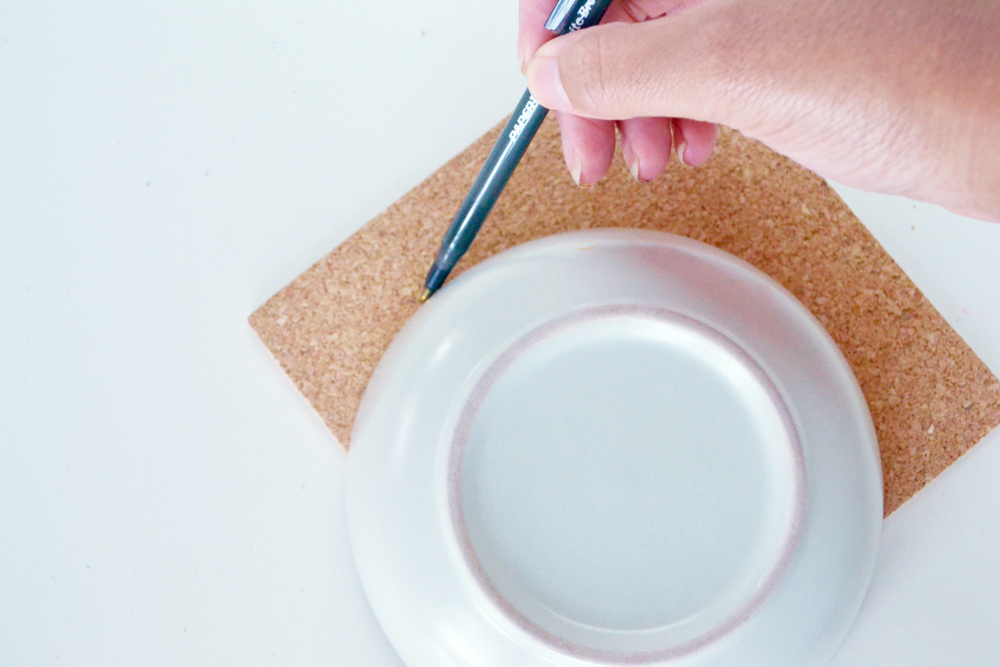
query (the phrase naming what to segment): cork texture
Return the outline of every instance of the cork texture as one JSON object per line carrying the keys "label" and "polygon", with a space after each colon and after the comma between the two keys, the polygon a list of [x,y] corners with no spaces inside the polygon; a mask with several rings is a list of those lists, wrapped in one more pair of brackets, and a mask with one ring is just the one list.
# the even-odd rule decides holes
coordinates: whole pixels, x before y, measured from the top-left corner
{"label": "cork texture", "polygon": [[[643,186],[633,181],[619,161],[605,181],[584,190],[575,186],[564,168],[557,126],[547,119],[473,245],[452,276],[505,249],[542,236],[589,227],[629,227],[662,230],[698,239],[738,256],[773,277],[817,316],[843,352],[867,399],[879,440],[884,474],[885,514],[892,512],[1000,423],[1000,384],[832,190],[818,176],[737,133],[723,130],[716,153],[706,166],[692,170],[674,162],[665,176]],[[250,324],[345,448],[366,383],[391,340],[418,307],[423,278],[435,255],[442,236],[498,134],[499,125],[341,244],[252,314]]]}

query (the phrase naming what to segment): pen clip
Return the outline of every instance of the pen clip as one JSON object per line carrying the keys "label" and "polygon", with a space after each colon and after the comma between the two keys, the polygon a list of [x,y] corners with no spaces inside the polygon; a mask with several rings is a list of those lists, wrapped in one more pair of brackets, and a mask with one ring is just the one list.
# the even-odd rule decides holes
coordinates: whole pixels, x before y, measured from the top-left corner
{"label": "pen clip", "polygon": [[579,0],[559,0],[546,22],[544,28],[552,32],[562,33],[569,22],[570,17],[573,13],[573,9]]}

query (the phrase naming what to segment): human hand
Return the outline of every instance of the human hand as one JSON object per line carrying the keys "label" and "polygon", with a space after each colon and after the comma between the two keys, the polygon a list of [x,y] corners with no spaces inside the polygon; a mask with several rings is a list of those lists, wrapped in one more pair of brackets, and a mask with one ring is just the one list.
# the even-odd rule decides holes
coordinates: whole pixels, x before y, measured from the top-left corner
{"label": "human hand", "polygon": [[529,88],[542,105],[554,110],[561,127],[567,164],[579,184],[596,183],[608,170],[614,151],[616,122],[621,135],[626,165],[639,180],[649,180],[663,173],[675,143],[687,164],[696,165],[708,159],[715,141],[714,122],[730,126],[826,177],[851,186],[933,202],[979,218],[1000,220],[1000,3],[972,0],[917,0],[800,2],[796,0],[615,0],[599,26],[553,39],[542,27],[556,0],[520,0],[519,54],[527,72]]}

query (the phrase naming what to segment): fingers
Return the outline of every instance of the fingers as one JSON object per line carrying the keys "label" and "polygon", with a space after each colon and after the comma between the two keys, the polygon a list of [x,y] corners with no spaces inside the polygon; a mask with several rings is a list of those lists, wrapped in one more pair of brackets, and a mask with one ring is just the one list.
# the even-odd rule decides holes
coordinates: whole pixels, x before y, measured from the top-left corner
{"label": "fingers", "polygon": [[621,139],[623,159],[632,176],[639,182],[647,182],[659,177],[665,170],[669,161],[672,143],[671,132],[671,120],[666,118],[635,118],[618,122]]}
{"label": "fingers", "polygon": [[677,156],[684,164],[694,167],[704,164],[711,156],[714,150],[718,134],[717,126],[715,124],[682,118],[673,120],[673,133]]}
{"label": "fingers", "polygon": [[679,159],[689,166],[699,166],[709,159],[714,149],[717,133],[716,125],[686,119],[638,118],[616,122],[584,118],[564,112],[554,112],[561,129],[564,157],[568,168],[577,185],[588,186],[601,180],[609,170],[614,155],[616,124],[621,137],[623,159],[628,170],[636,180],[643,183],[656,179],[666,171],[674,145]]}
{"label": "fingers", "polygon": [[564,158],[572,176],[577,185],[585,186],[594,184],[603,178],[608,171],[613,160],[615,148],[615,130],[613,121],[589,119],[561,112],[554,112],[561,129]]}
{"label": "fingers", "polygon": [[[715,145],[716,129],[712,123],[671,120],[663,114],[640,113],[623,115],[616,106],[597,107],[578,103],[580,89],[594,91],[594,84],[580,78],[566,77],[560,66],[577,60],[581,53],[594,53],[592,46],[572,44],[555,45],[567,38],[548,45],[553,36],[542,27],[556,0],[521,0],[520,9],[519,58],[530,63],[529,86],[543,105],[555,110],[562,131],[564,156],[571,175],[578,184],[587,185],[597,182],[607,173],[613,158],[615,143],[615,119],[627,118],[617,122],[626,166],[639,182],[654,180],[666,170],[674,144],[682,147],[677,156],[690,165],[700,165],[710,157]],[[617,0],[608,10],[604,22],[619,23],[621,28],[636,27],[635,23],[670,15],[698,4],[702,0]],[[612,33],[618,41],[604,40],[606,50],[619,50],[622,43],[634,41],[630,34]],[[635,58],[626,53],[620,70],[634,69]],[[592,61],[599,77],[605,71],[605,63]],[[596,96],[603,102],[612,98],[604,92]],[[569,94],[564,85],[565,78],[573,89]],[[613,81],[600,78],[599,83],[603,86]],[[650,39],[654,42],[663,38],[658,34]],[[682,26],[667,26],[674,30],[683,30]],[[596,54],[604,57],[600,46]],[[646,44],[658,48],[659,44]]]}

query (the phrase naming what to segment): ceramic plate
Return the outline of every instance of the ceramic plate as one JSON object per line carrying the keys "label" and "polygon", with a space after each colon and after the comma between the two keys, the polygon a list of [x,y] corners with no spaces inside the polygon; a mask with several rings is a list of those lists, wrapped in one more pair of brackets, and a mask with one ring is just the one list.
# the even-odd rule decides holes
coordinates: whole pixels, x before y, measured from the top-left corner
{"label": "ceramic plate", "polygon": [[771,279],[727,253],[679,236],[632,230],[597,230],[546,238],[497,255],[454,280],[415,315],[387,351],[369,384],[355,424],[349,458],[348,501],[350,536],[363,586],[386,634],[408,666],[652,664],[656,665],[801,667],[826,663],[847,631],[866,592],[882,523],[882,480],[874,429],[860,390],[835,344],[806,309]]}

